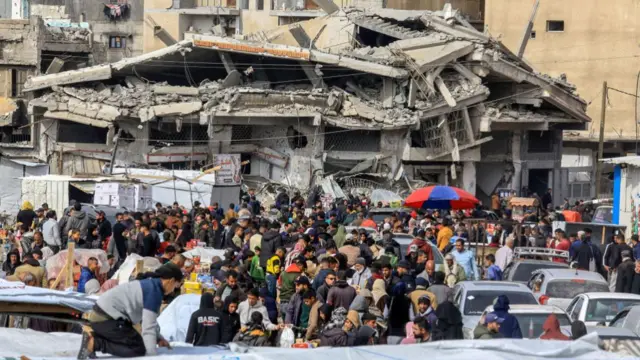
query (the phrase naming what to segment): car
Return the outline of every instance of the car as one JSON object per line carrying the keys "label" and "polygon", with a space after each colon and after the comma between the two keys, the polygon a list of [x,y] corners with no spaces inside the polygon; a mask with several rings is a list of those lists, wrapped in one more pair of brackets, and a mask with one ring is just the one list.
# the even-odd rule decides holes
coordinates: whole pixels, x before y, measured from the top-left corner
{"label": "car", "polygon": [[509,299],[510,305],[523,304],[537,305],[538,302],[531,290],[524,285],[519,283],[509,282],[483,281],[464,281],[457,284],[454,288],[454,302],[463,316],[463,332],[465,332],[465,337],[472,338],[472,332],[479,320],[484,310],[489,306],[493,304],[495,299],[500,295],[506,295]]}
{"label": "car", "polygon": [[572,321],[578,320],[582,321],[588,326],[595,326],[603,323],[606,325],[622,310],[627,307],[635,305],[640,305],[640,295],[623,293],[599,292],[590,292],[576,295],[568,306],[566,310]]}
{"label": "car", "polygon": [[527,285],[534,293],[540,304],[555,305],[562,309],[566,309],[574,297],[579,294],[589,292],[609,292],[609,287],[607,281],[598,273],[584,270],[570,269],[539,269],[533,273]]}
{"label": "car", "polygon": [[[509,314],[515,316],[518,321],[523,337],[527,339],[538,339],[543,333],[543,325],[549,315],[554,314],[558,319],[560,326],[570,325],[571,321],[565,311],[554,306],[544,305],[531,305],[518,304],[510,306]],[[481,317],[482,318],[488,313],[494,311],[492,304],[486,308]]]}
{"label": "car", "polygon": [[365,230],[369,235],[372,239],[376,240],[376,241],[380,239],[380,235],[376,229],[368,227],[347,226],[345,228],[346,233],[349,234],[354,230],[358,231],[363,230]]}
{"label": "car", "polygon": [[373,216],[373,220],[376,224],[380,224],[384,222],[385,218],[391,217],[395,213],[404,214],[408,215],[415,210],[408,208],[374,208],[369,210],[369,214]]}
{"label": "car", "polygon": [[625,308],[621,311],[613,318],[609,324],[609,327],[616,328],[621,328],[628,329],[638,336],[640,336],[640,305],[633,305]]}
{"label": "car", "polygon": [[[409,234],[401,233],[394,233],[393,236],[394,240],[400,244],[401,254],[406,257],[408,247],[415,237]],[[435,244],[430,243],[436,266],[436,270],[441,269],[444,264],[444,257]]]}
{"label": "car", "polygon": [[[599,339],[599,345],[603,350],[614,353],[624,357],[635,358],[640,358],[640,338],[637,334],[630,330],[625,328],[620,328],[596,326],[586,326],[587,334],[596,333]],[[570,337],[572,336],[571,326],[561,326],[562,333]]]}
{"label": "car", "polygon": [[[519,282],[526,284],[530,278],[532,273],[537,270],[547,268],[567,269],[570,266],[565,262],[561,262],[551,261],[551,258],[559,258],[568,259],[568,252],[552,249],[547,249],[523,247],[515,248],[513,259],[503,271],[503,280]],[[549,260],[542,260],[539,258],[545,258],[549,256]]]}

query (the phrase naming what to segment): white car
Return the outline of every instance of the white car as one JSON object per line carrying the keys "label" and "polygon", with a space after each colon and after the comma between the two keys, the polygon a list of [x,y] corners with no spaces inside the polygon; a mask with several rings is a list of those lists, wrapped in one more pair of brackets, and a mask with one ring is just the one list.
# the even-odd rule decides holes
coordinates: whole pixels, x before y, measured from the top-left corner
{"label": "white car", "polygon": [[578,320],[582,321],[588,326],[593,326],[604,323],[606,326],[613,320],[618,313],[629,306],[640,305],[640,295],[623,293],[597,292],[590,292],[577,295],[571,302],[566,310],[572,321]]}
{"label": "white car", "polygon": [[[567,326],[571,324],[571,321],[565,311],[554,306],[544,305],[529,305],[518,304],[510,306],[509,314],[515,316],[518,321],[524,339],[538,339],[543,333],[543,325],[546,320],[551,314],[555,314],[561,326]],[[486,308],[481,317],[483,319],[486,314],[494,311],[492,304]]]}
{"label": "white car", "polygon": [[568,269],[552,269],[548,268],[534,271],[527,285],[533,292],[540,304],[547,305],[553,305],[562,309],[566,309],[574,297],[581,293],[594,292],[609,292],[608,282],[598,273],[584,270]]}

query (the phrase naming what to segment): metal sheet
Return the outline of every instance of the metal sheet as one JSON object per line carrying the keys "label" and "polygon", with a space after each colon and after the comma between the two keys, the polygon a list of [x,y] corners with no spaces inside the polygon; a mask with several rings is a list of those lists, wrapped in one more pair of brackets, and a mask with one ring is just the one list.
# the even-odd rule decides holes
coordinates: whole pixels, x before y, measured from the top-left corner
{"label": "metal sheet", "polygon": [[96,183],[92,182],[71,182],[70,185],[88,194],[94,194],[95,192],[95,187]]}

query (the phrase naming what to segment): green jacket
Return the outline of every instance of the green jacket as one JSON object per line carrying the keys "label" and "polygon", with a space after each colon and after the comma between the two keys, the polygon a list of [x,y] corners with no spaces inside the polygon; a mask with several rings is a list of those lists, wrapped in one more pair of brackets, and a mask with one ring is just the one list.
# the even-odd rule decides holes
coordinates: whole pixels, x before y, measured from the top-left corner
{"label": "green jacket", "polygon": [[262,282],[265,280],[265,276],[264,271],[262,267],[260,267],[260,260],[259,256],[254,256],[250,264],[249,275],[257,282]]}
{"label": "green jacket", "polygon": [[473,338],[476,339],[488,340],[493,339],[500,338],[504,337],[499,333],[493,333],[488,330],[486,326],[482,325],[477,325],[473,333]]}
{"label": "green jacket", "polygon": [[300,276],[302,272],[300,268],[295,264],[291,264],[285,271],[281,273],[280,278],[281,282],[280,295],[280,301],[288,302],[295,292],[295,279]]}
{"label": "green jacket", "polygon": [[336,244],[337,248],[339,248],[343,246],[346,240],[346,231],[345,226],[341,225],[339,225],[335,235],[334,234],[333,239]]}

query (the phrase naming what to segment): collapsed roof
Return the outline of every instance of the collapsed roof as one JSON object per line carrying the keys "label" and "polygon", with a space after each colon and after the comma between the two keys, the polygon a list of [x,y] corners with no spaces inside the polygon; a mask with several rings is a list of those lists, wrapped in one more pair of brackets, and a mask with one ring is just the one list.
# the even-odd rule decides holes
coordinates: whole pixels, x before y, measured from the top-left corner
{"label": "collapsed roof", "polygon": [[420,121],[467,108],[491,103],[493,108],[487,117],[490,121],[516,122],[520,120],[543,121],[583,125],[591,119],[586,115],[586,102],[575,94],[575,88],[563,79],[556,79],[537,73],[524,61],[507,50],[500,42],[474,29],[455,11],[424,12],[370,11],[351,9],[332,12],[326,16],[244,36],[240,39],[188,33],[185,40],[163,49],[110,64],[31,78],[25,84],[25,91],[52,89],[35,101],[33,105],[47,108],[45,116],[105,127],[116,121],[134,118],[144,122],[160,117],[199,114],[201,120],[223,116],[246,115],[312,117],[344,128],[393,129],[419,126]]}

